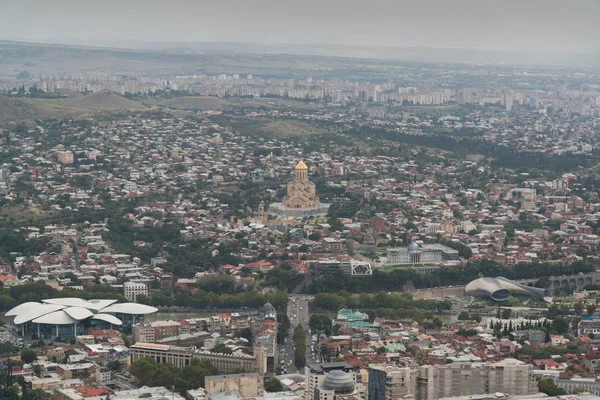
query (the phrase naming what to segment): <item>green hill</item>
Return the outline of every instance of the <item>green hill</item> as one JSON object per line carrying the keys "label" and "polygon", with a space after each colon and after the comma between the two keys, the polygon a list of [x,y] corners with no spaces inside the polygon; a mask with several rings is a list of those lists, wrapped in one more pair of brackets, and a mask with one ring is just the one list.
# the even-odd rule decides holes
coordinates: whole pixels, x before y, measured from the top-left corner
{"label": "green hill", "polygon": [[105,92],[88,95],[62,99],[13,98],[0,95],[0,121],[19,121],[37,119],[76,117],[90,116],[101,112],[123,110],[143,110],[147,108],[136,101],[130,100],[113,93]]}

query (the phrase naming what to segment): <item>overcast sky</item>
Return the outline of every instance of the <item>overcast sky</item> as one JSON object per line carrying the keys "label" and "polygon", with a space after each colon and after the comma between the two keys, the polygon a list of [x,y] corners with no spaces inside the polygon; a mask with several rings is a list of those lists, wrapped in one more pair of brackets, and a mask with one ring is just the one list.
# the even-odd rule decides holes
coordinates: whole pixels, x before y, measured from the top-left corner
{"label": "overcast sky", "polygon": [[290,43],[313,43],[454,48],[556,52],[600,52],[600,0],[210,0],[0,0],[0,38],[67,42],[74,39],[96,41],[134,40],[147,41]]}

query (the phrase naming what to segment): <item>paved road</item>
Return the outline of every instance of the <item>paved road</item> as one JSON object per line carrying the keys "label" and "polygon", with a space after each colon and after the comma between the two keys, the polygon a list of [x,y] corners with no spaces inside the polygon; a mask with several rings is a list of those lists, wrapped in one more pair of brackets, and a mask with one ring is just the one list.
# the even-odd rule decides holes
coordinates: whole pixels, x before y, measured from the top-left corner
{"label": "paved road", "polygon": [[309,297],[305,296],[290,296],[290,297],[287,307],[287,314],[290,320],[291,328],[287,339],[280,353],[280,367],[286,367],[287,373],[298,372],[294,364],[294,352],[293,333],[295,328],[300,325],[307,333],[307,347],[306,351],[307,357],[307,363],[313,362],[311,348],[311,341],[308,324],[309,320],[309,309],[308,307]]}

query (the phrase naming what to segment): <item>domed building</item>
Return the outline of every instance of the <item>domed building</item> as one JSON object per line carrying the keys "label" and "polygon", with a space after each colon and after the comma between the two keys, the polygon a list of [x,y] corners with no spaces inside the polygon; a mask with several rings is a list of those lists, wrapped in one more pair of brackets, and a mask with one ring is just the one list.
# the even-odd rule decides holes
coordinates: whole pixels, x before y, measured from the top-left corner
{"label": "domed building", "polygon": [[317,196],[315,184],[309,180],[308,174],[309,170],[308,166],[301,159],[294,168],[294,179],[287,184],[287,194],[282,202],[271,203],[268,208],[268,214],[273,215],[284,215],[287,217],[303,217],[317,215],[326,215],[329,208],[329,204],[321,203]]}
{"label": "domed building", "polygon": [[352,374],[341,370],[333,370],[327,373],[322,383],[315,388],[314,400],[355,400],[364,399],[366,394],[364,386],[360,385],[355,382]]}
{"label": "domed building", "polygon": [[272,320],[276,321],[277,317],[277,314],[274,306],[269,302],[268,302],[264,304],[263,309],[263,318],[266,320]]}
{"label": "domed building", "polygon": [[409,245],[408,247],[408,251],[411,252],[415,252],[420,250],[420,248],[418,244],[414,241],[412,241]]}
{"label": "domed building", "polygon": [[340,370],[332,370],[325,378],[322,387],[325,390],[333,390],[337,394],[349,394],[354,392],[356,384],[350,374]]}
{"label": "domed building", "polygon": [[308,179],[308,167],[301,159],[295,167],[295,179],[287,184],[287,196],[283,202],[286,207],[295,208],[305,208],[318,207],[320,202],[316,194],[316,185]]}
{"label": "domed building", "polygon": [[387,248],[387,265],[417,265],[422,264],[437,265],[446,262],[455,262],[459,260],[459,251],[438,243],[420,245],[413,240],[407,247]]}

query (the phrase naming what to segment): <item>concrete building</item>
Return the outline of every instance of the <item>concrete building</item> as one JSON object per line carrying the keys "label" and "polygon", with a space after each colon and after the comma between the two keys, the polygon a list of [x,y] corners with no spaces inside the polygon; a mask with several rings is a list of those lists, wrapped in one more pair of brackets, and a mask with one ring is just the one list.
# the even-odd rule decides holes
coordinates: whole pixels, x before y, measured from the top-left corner
{"label": "concrete building", "polygon": [[244,373],[241,374],[209,376],[205,377],[205,387],[207,395],[212,395],[221,392],[237,392],[244,398],[248,398],[260,396],[264,395],[264,380],[263,376],[257,373]]}
{"label": "concrete building", "polygon": [[160,288],[163,289],[170,289],[173,285],[173,278],[172,274],[162,274],[160,278]]}
{"label": "concrete building", "polygon": [[57,160],[62,164],[73,164],[74,160],[74,156],[73,152],[69,151],[60,151],[58,152],[57,153]]}
{"label": "concrete building", "polygon": [[125,296],[127,300],[135,302],[138,295],[148,296],[148,288],[145,284],[141,283],[131,282],[125,282],[123,285],[124,296]]}
{"label": "concrete building", "polygon": [[387,248],[387,264],[392,265],[421,264],[439,264],[445,261],[454,261],[459,259],[459,255],[458,251],[447,246],[439,244],[426,244],[420,247],[414,240],[408,247],[392,248]]}
{"label": "concrete building", "polygon": [[241,369],[252,372],[256,372],[264,376],[266,369],[266,355],[263,346],[254,346],[254,356],[243,354],[227,354],[213,353],[190,348],[159,344],[138,342],[130,347],[130,362],[134,362],[142,358],[149,357],[153,358],[158,363],[170,363],[176,368],[182,368],[190,364],[192,359],[206,360],[215,366],[220,373],[232,373]]}
{"label": "concrete building", "polygon": [[581,321],[578,324],[578,333],[579,337],[585,336],[591,333],[597,334],[600,333],[600,317],[582,317]]}
{"label": "concrete building", "polygon": [[307,394],[307,400],[311,400],[315,399],[314,394],[317,387],[322,386],[327,374],[333,371],[340,371],[354,373],[354,367],[346,362],[333,362],[329,363],[311,364],[305,367],[305,386]]}
{"label": "concrete building", "polygon": [[181,333],[181,323],[176,321],[154,321],[150,322],[146,322],[134,325],[132,328],[133,343],[142,342],[153,343],[164,338],[176,336]]}
{"label": "concrete building", "polygon": [[440,365],[436,366],[432,365],[420,366],[417,377],[416,400],[433,400],[446,397],[467,396],[478,394],[493,393],[498,392],[518,396],[530,395],[538,392],[537,384],[533,374],[533,366],[512,358],[508,358],[496,363],[465,363]]}
{"label": "concrete building", "polygon": [[416,394],[416,381],[417,369],[407,367],[385,366],[377,366],[369,368],[368,391],[368,399],[375,399],[395,400],[404,398],[406,396]]}
{"label": "concrete building", "polygon": [[154,330],[150,323],[143,323],[141,324],[137,324],[132,327],[132,343],[134,344],[138,342],[150,343],[154,343],[155,340],[154,335]]}
{"label": "concrete building", "polygon": [[325,374],[324,379],[317,384],[311,397],[315,400],[366,400],[367,394],[364,385],[356,382],[354,376],[350,373],[337,369],[335,369]]}
{"label": "concrete building", "polygon": [[576,391],[582,391],[591,393],[595,395],[600,396],[600,380],[593,378],[572,378],[570,379],[560,379],[556,380],[557,386],[566,390],[570,394]]}

